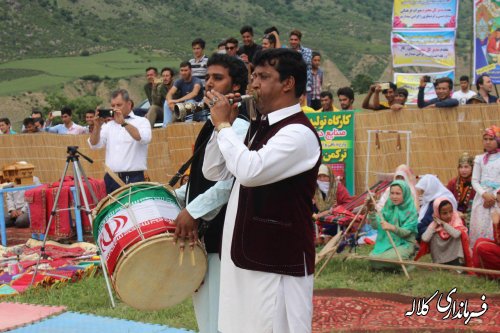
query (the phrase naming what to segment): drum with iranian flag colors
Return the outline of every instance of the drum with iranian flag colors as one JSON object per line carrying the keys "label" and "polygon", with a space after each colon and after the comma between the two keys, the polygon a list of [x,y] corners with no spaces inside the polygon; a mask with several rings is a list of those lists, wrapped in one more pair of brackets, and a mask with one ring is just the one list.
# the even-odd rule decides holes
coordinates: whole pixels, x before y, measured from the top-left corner
{"label": "drum with iranian flag colors", "polygon": [[199,244],[192,249],[186,248],[185,254],[180,252],[179,247],[173,244],[174,221],[181,210],[171,188],[158,183],[141,182],[123,186],[101,200],[93,212],[94,221],[93,225],[94,239],[99,247],[115,290],[122,301],[135,308],[145,310],[158,310],[181,302],[198,288],[203,280],[207,266],[206,252]]}

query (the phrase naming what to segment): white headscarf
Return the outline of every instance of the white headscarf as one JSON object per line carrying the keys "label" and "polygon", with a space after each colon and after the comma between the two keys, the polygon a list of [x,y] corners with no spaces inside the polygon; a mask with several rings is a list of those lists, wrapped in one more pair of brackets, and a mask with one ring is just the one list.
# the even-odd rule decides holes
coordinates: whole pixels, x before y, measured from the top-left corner
{"label": "white headscarf", "polygon": [[428,174],[421,177],[415,187],[424,191],[422,198],[422,201],[419,213],[419,222],[423,219],[428,209],[430,203],[436,199],[440,197],[444,197],[451,202],[454,210],[457,210],[457,204],[456,200],[454,196],[439,180],[435,175]]}

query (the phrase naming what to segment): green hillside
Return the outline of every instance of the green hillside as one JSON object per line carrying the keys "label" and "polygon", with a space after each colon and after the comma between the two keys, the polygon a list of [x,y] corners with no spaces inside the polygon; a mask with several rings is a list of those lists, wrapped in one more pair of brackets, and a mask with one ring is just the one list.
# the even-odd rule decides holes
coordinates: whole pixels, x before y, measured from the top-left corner
{"label": "green hillside", "polygon": [[[239,37],[239,28],[245,24],[253,25],[259,39],[265,28],[274,25],[279,28],[283,41],[287,40],[287,32],[296,27],[303,32],[303,44],[321,52],[336,64],[350,80],[360,71],[376,79],[388,65],[390,55],[389,38],[393,0],[252,0],[246,1],[220,0],[4,0],[0,2],[0,62],[31,58],[93,54],[111,50],[128,49],[134,52],[152,52],[160,49],[165,59],[181,59],[190,57],[190,41],[196,37],[202,37],[208,42],[207,49],[213,50],[219,41],[230,36]],[[468,55],[472,31],[472,0],[462,0],[459,19],[459,33],[457,54],[461,57]]]}

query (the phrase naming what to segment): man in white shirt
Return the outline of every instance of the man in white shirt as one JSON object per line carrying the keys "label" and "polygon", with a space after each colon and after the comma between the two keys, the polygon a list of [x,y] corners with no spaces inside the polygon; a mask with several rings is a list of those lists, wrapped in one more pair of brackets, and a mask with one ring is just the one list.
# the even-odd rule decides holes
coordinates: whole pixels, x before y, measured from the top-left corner
{"label": "man in white shirt", "polygon": [[221,180],[234,175],[235,181],[228,204],[224,226],[221,262],[221,276],[219,310],[219,331],[223,333],[264,333],[311,332],[314,260],[315,254],[311,204],[321,157],[320,141],[314,128],[301,110],[298,98],[306,92],[307,67],[300,53],[289,49],[269,49],[257,54],[253,62],[252,89],[257,96],[257,108],[260,114],[251,124],[244,143],[239,140],[232,126],[234,118],[227,97],[215,91],[207,92],[205,102],[211,106],[211,118],[217,131],[207,145],[203,171],[206,179]]}
{"label": "man in white shirt", "polygon": [[460,105],[465,105],[469,99],[476,95],[475,91],[470,90],[470,84],[469,77],[465,75],[464,75],[460,77],[460,90],[454,92],[452,96],[452,98],[456,99],[458,100]]}
{"label": "man in white shirt", "polygon": [[[147,159],[148,145],[151,141],[152,133],[149,121],[145,118],[134,115],[131,102],[128,91],[123,89],[112,92],[111,107],[113,111],[113,120],[105,123],[105,119],[99,116],[99,111],[97,111],[94,120],[94,129],[88,140],[89,145],[91,149],[97,149],[106,148],[105,163],[125,184],[144,181],[144,172],[147,168]],[[110,175],[106,174],[104,178],[107,193],[110,193],[119,188],[119,185],[112,179]]]}
{"label": "man in white shirt", "polygon": [[[196,140],[194,149],[196,153],[193,157],[189,179],[188,183],[176,190],[176,195],[183,208],[175,220],[176,228],[175,239],[179,239],[180,246],[184,248],[185,240],[189,240],[191,247],[198,237],[203,241],[208,255],[208,268],[203,283],[193,296],[193,304],[200,333],[208,333],[217,332],[218,322],[219,293],[220,277],[220,251],[222,239],[222,232],[227,204],[234,181],[232,177],[226,180],[216,182],[207,180],[203,175],[202,170],[206,144],[213,133],[214,125],[208,120],[201,130]],[[248,83],[247,69],[243,61],[225,54],[214,54],[208,61],[208,69],[206,77],[206,89],[218,91],[223,94],[236,93],[244,94]],[[233,126],[240,142],[243,142],[249,123],[241,116],[234,121]]]}

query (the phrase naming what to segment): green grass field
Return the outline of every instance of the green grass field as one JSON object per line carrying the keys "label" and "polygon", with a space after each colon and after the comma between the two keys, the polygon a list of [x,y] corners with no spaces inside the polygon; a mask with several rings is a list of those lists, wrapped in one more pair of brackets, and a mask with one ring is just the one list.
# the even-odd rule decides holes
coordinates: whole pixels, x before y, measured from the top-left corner
{"label": "green grass field", "polygon": [[[423,269],[418,268],[410,272],[411,279],[407,280],[402,273],[379,272],[370,270],[368,261],[359,260],[345,260],[339,257],[333,259],[328,266],[315,281],[315,289],[340,288],[348,288],[363,291],[388,292],[416,296],[430,296],[437,290],[446,293],[456,287],[458,293],[484,293],[487,297],[499,293],[500,283],[482,278],[454,272]],[[118,301],[117,309],[110,308],[110,304],[102,275],[86,279],[77,283],[66,285],[57,289],[33,290],[9,300],[17,302],[54,305],[66,305],[69,310],[144,322],[162,324],[196,330],[196,324],[191,299],[188,299],[181,304],[171,308],[160,311],[142,312],[131,308]],[[367,254],[372,248],[368,246],[359,247],[359,254]],[[167,279],[164,283],[176,283]],[[148,283],[146,276],[143,283]],[[423,260],[429,260],[428,256]]]}
{"label": "green grass field", "polygon": [[0,65],[0,96],[22,93],[28,91],[40,91],[51,88],[87,75],[96,75],[102,78],[106,77],[114,79],[128,77],[144,73],[145,67],[154,66],[159,69],[166,66],[177,68],[179,61],[174,59],[167,59],[157,54],[140,53],[136,52],[132,53],[125,49],[116,50],[89,56],[60,57],[29,59],[8,62]]}

